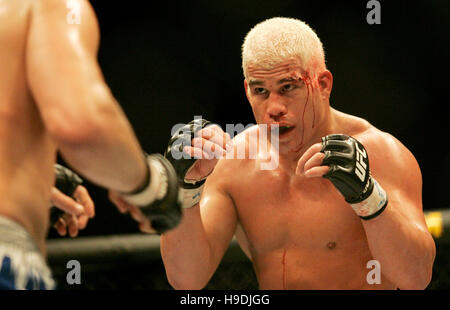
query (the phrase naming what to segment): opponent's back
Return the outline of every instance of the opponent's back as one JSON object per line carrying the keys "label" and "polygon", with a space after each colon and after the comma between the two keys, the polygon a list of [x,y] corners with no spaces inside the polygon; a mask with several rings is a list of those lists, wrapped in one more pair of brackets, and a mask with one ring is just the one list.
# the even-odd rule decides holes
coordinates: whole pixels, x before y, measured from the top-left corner
{"label": "opponent's back", "polygon": [[2,199],[0,206],[0,214],[9,217],[23,225],[36,239],[42,240],[46,233],[50,189],[53,182],[53,170],[52,166],[55,159],[55,144],[47,133],[36,104],[30,91],[27,74],[27,50],[28,36],[32,15],[31,5],[34,0],[0,0],[0,165],[0,195]]}

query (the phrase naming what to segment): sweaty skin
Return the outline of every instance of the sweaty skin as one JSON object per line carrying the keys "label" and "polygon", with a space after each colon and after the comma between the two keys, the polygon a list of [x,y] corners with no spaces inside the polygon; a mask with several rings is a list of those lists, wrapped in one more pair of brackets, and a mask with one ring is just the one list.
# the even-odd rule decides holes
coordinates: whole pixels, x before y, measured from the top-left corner
{"label": "sweaty skin", "polygon": [[142,185],[148,172],[141,148],[127,119],[105,83],[96,58],[99,41],[99,30],[94,11],[87,0],[74,0],[81,17],[81,24],[75,24],[68,21],[67,16],[70,11],[65,0],[0,0],[0,122],[0,194],[2,198],[0,214],[18,222],[27,230],[43,254],[45,254],[45,241],[48,229],[51,189],[54,183],[54,165],[57,149],[66,161],[84,177],[101,186],[121,192],[130,192]]}
{"label": "sweaty skin", "polygon": [[[235,156],[220,159],[206,182],[200,204],[184,211],[183,222],[174,230],[161,236],[161,250],[169,282],[177,289],[201,288],[209,282],[234,234],[243,250],[251,260],[261,289],[422,289],[429,283],[435,252],[434,242],[427,230],[422,210],[421,183],[420,169],[413,155],[394,137],[377,129],[365,120],[338,111],[328,106],[332,85],[332,74],[326,70],[316,76],[310,76],[295,59],[286,62],[269,69],[250,65],[244,86],[257,123],[293,127],[279,136],[279,165],[274,170],[261,170],[261,163],[267,161],[268,155],[262,153],[257,159],[228,159]],[[372,175],[385,190],[390,202],[381,216],[369,221],[362,221],[329,180],[322,177],[330,168],[321,165],[320,141],[323,136],[337,133],[347,134],[359,140],[367,150]],[[256,132],[262,129],[256,125],[233,138],[234,152],[242,146],[249,152],[258,144]],[[367,262],[377,259],[381,266],[381,284],[369,284]]]}
{"label": "sweaty skin", "polygon": [[37,242],[39,247],[43,250],[48,224],[48,212],[50,197],[50,189],[53,184],[53,167],[56,157],[56,145],[47,132],[32,96],[28,85],[25,60],[30,11],[30,1],[16,1],[0,0],[0,56],[0,66],[2,70],[0,78],[0,193],[2,200],[0,207],[0,214],[7,216],[22,224]]}

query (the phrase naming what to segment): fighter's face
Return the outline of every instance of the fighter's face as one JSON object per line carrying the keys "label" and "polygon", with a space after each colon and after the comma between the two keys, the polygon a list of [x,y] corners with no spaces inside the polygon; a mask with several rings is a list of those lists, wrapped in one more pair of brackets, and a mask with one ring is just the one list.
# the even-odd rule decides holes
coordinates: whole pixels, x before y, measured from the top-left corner
{"label": "fighter's face", "polygon": [[270,127],[274,125],[279,125],[279,139],[280,147],[292,151],[298,150],[303,144],[304,137],[310,135],[315,121],[315,107],[321,99],[314,90],[315,86],[307,72],[304,71],[297,60],[291,60],[282,63],[270,69],[263,69],[256,66],[249,66],[247,72],[247,78],[244,83],[246,91],[247,97],[250,103],[256,120],[258,124],[266,124]]}

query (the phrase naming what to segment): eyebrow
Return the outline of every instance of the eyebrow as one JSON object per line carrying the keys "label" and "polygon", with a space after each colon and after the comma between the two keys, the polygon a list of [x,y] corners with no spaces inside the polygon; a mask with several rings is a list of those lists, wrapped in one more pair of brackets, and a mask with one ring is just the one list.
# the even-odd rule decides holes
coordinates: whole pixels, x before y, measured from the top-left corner
{"label": "eyebrow", "polygon": [[277,84],[282,84],[288,82],[296,82],[299,80],[291,77],[289,78],[285,78],[278,81]]}
{"label": "eyebrow", "polygon": [[[277,83],[278,85],[281,84],[289,82],[296,82],[299,80],[291,77],[289,78],[284,78],[278,81]],[[251,79],[248,84],[249,84],[250,87],[257,85],[263,85],[265,84],[264,81],[260,80]]]}
{"label": "eyebrow", "polygon": [[260,80],[257,80],[251,79],[248,84],[251,87],[257,85],[264,85],[264,82]]}

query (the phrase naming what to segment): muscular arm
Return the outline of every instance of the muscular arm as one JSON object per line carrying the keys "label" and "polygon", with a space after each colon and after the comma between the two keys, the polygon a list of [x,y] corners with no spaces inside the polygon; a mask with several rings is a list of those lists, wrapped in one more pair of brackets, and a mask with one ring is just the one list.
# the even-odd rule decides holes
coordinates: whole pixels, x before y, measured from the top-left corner
{"label": "muscular arm", "polygon": [[72,1],[80,5],[80,24],[69,24],[67,17],[70,11],[66,6],[66,1],[48,0],[44,1],[33,1],[28,38],[26,55],[28,83],[48,132],[55,140],[64,159],[81,174],[96,184],[119,191],[132,191],[142,184],[146,176],[145,163],[140,146],[128,121],[104,80],[96,58],[99,39],[99,32],[95,14],[88,1],[83,0]]}
{"label": "muscular arm", "polygon": [[172,286],[177,289],[201,289],[206,285],[218,266],[225,252],[229,245],[236,228],[237,218],[232,200],[224,190],[219,178],[216,167],[215,172],[208,177],[199,205],[184,210],[184,215],[181,223],[177,228],[161,236],[161,252],[168,279]]}
{"label": "muscular arm", "polygon": [[388,196],[388,205],[381,215],[371,220],[362,221],[368,241],[369,247],[374,259],[380,262],[381,272],[391,281],[397,284],[400,289],[424,289],[431,280],[432,268],[435,255],[435,245],[426,225],[422,209],[422,180],[419,166],[411,153],[397,140],[391,136],[383,133],[372,136],[362,137],[361,141],[365,146],[368,152],[371,166],[372,175],[385,190]]}

